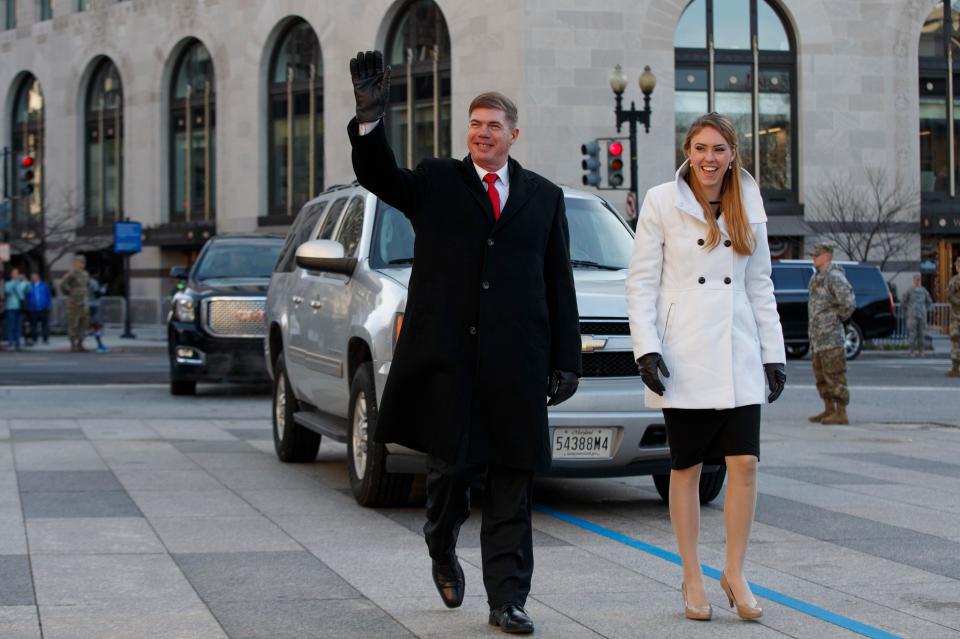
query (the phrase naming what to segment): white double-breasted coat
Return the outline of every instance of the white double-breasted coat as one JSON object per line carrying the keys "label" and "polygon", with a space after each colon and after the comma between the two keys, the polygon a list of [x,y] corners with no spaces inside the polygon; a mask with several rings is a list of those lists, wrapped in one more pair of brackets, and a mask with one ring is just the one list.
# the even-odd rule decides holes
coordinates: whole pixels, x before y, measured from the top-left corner
{"label": "white double-breasted coat", "polygon": [[763,363],[786,363],[784,342],[774,294],[764,208],[758,186],[749,173],[741,170],[741,184],[747,216],[756,238],[753,255],[738,255],[732,248],[722,214],[718,221],[721,234],[720,244],[712,249],[705,246],[708,228],[701,206],[684,178],[688,169],[688,161],[678,169],[675,180],[649,189],[638,217],[634,248],[626,281],[626,299],[635,358],[651,352],[661,353],[670,373],[669,379],[660,375],[666,389],[662,397],[645,388],[645,405],[655,408],[725,408],[766,403],[767,389]]}

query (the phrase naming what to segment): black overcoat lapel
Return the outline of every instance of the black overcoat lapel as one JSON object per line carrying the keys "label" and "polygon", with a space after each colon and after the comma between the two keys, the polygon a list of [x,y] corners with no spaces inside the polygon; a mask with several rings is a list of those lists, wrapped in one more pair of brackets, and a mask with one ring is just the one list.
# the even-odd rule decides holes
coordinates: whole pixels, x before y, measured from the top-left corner
{"label": "black overcoat lapel", "polygon": [[494,225],[494,233],[510,222],[525,206],[536,190],[536,182],[532,180],[522,168],[518,162],[510,158],[508,161],[510,178],[509,195],[500,217]]}
{"label": "black overcoat lapel", "polygon": [[460,165],[460,171],[465,184],[478,205],[479,211],[487,222],[493,224],[494,218],[492,204],[486,191],[481,181],[470,156],[468,154],[462,161]]}

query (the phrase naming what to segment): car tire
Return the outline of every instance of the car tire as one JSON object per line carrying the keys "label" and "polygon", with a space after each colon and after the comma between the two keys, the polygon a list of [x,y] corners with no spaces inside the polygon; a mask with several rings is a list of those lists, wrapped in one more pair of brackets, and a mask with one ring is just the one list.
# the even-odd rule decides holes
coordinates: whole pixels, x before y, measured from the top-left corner
{"label": "car tire", "polygon": [[804,343],[800,344],[785,344],[786,357],[789,359],[802,359],[809,351],[809,343]]}
{"label": "car tire", "polygon": [[170,394],[176,396],[188,396],[196,394],[196,381],[171,378],[170,383]]}
{"label": "car tire", "polygon": [[298,409],[298,403],[287,378],[284,356],[280,354],[274,367],[274,381],[272,397],[273,435],[276,454],[281,461],[289,463],[299,463],[315,461],[321,441],[321,435],[295,423],[294,416]]}
{"label": "car tire", "polygon": [[[701,473],[699,485],[699,496],[701,505],[705,505],[713,501],[719,494],[722,488],[726,474],[726,470],[725,466],[721,466],[718,470],[711,472],[705,472]],[[653,475],[653,480],[658,493],[664,503],[669,503],[670,474],[661,474],[659,475]]]}
{"label": "car tire", "polygon": [[850,361],[856,359],[861,353],[863,346],[863,335],[862,331],[856,322],[852,321],[845,326],[844,333],[844,351],[846,360]]}
{"label": "car tire", "polygon": [[384,445],[373,441],[372,435],[376,427],[378,411],[372,364],[367,361],[358,367],[350,387],[350,401],[348,419],[349,426],[347,459],[348,473],[353,494],[358,504],[366,507],[397,506],[405,504],[409,498],[413,477],[409,474],[390,473],[386,471],[386,450]]}

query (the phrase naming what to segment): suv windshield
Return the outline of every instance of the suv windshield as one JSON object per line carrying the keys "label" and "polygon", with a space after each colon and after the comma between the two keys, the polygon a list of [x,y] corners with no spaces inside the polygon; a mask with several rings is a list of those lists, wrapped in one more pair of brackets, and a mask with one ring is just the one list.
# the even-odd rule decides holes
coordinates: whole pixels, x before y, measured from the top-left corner
{"label": "suv windshield", "polygon": [[192,277],[197,280],[228,278],[270,278],[283,242],[280,238],[273,240],[258,240],[245,243],[239,241],[215,242],[209,246],[194,269]]}
{"label": "suv windshield", "polygon": [[[570,235],[571,264],[576,268],[588,268],[608,270],[626,269],[629,263],[633,241],[629,230],[614,212],[600,200],[581,198],[565,198],[566,213]],[[414,232],[410,223],[398,210],[381,202],[379,209],[371,258],[373,268],[383,268],[407,266],[413,263]]]}

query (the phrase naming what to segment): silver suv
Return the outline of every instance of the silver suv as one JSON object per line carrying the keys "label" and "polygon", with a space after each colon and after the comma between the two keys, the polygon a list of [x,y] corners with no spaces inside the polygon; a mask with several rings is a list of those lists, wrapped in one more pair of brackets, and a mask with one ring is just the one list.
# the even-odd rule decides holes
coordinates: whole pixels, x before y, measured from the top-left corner
{"label": "silver suv", "polygon": [[[389,372],[396,338],[400,334],[413,258],[414,232],[407,218],[357,184],[334,187],[307,203],[295,219],[281,251],[268,289],[266,359],[273,381],[273,427],[276,455],[284,462],[309,462],[315,459],[322,435],[348,445],[348,473],[355,499],[364,506],[394,505],[406,502],[414,474],[424,472],[423,455],[400,446],[376,444],[370,436],[377,420],[377,402]],[[571,258],[581,319],[583,376],[576,396],[548,411],[553,453],[552,476],[597,477],[653,474],[658,491],[665,500],[669,485],[669,454],[660,413],[644,410],[642,388],[633,356],[624,296],[624,278],[632,248],[632,232],[606,202],[592,194],[564,188],[570,235]],[[705,468],[700,497],[707,502],[718,494],[725,474],[722,468]]]}

